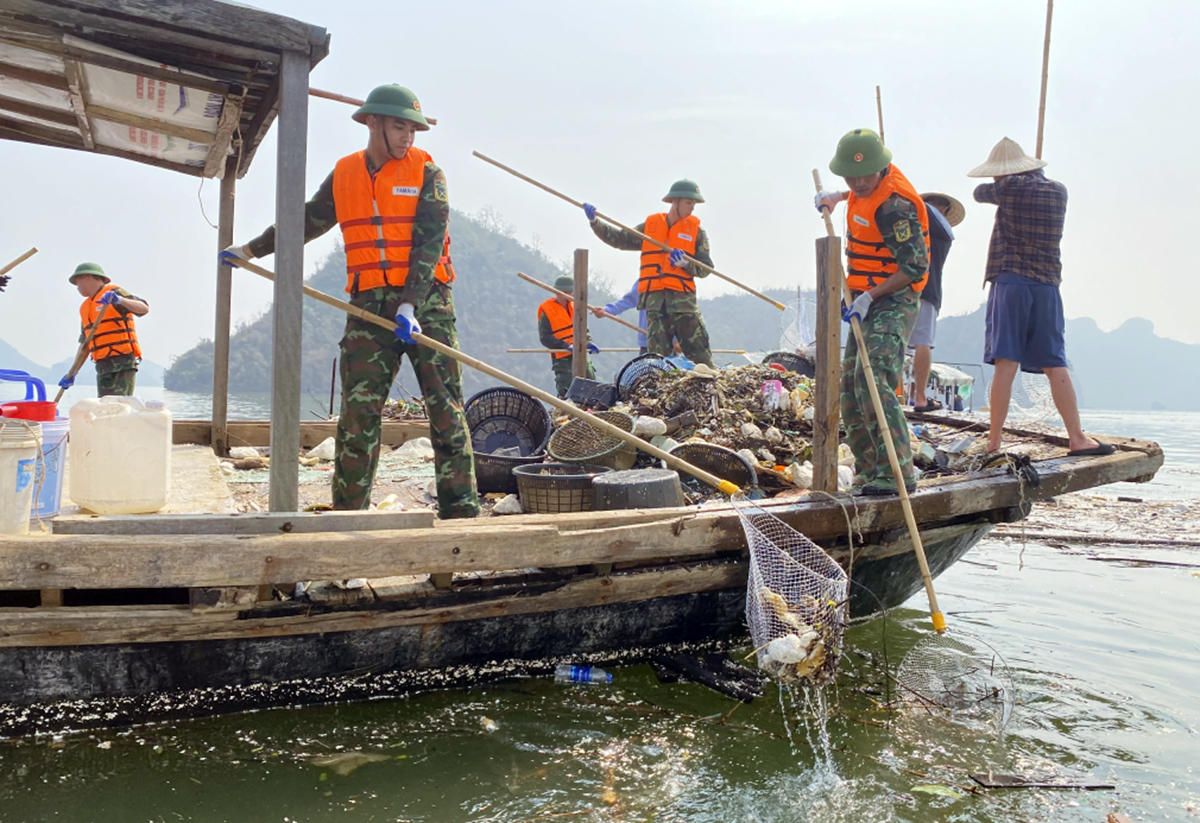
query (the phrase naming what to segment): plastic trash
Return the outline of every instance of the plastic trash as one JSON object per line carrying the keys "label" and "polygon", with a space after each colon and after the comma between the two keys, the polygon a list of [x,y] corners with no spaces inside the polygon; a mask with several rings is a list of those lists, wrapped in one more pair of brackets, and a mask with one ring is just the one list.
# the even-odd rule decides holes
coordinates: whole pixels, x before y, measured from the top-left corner
{"label": "plastic trash", "polygon": [[589,666],[565,665],[556,666],[554,677],[556,682],[607,684],[612,683],[612,674],[600,669]]}

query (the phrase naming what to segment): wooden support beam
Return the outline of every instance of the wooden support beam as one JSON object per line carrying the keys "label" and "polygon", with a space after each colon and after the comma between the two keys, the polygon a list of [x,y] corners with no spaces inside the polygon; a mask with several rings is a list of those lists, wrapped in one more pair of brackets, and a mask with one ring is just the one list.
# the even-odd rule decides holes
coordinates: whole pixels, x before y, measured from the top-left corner
{"label": "wooden support beam", "polygon": [[[227,421],[226,426],[228,446],[244,446],[265,447],[270,445],[270,421]],[[429,429],[427,420],[420,419],[408,421],[383,421],[381,443],[387,446],[395,447],[417,437],[429,437]],[[214,445],[212,438],[213,421],[203,420],[174,420],[173,425],[173,443],[180,444]],[[305,449],[313,447],[336,434],[336,421],[314,420],[300,422],[300,447]]]}
{"label": "wooden support beam", "polygon": [[72,111],[33,103],[4,96],[0,96],[0,110],[19,114],[74,129],[78,127],[76,116]]}
{"label": "wooden support beam", "polygon": [[588,321],[588,249],[575,249],[574,254],[573,331],[573,354],[572,373],[574,377],[587,378],[588,354],[586,349]]}
{"label": "wooden support beam", "polygon": [[214,133],[199,129],[178,125],[167,121],[90,104],[87,111],[93,120],[97,119],[181,138],[197,144],[212,145],[216,138]]}
{"label": "wooden support beam", "polygon": [[239,587],[195,588],[189,589],[189,604],[193,612],[234,611],[243,611],[253,608],[259,598],[259,587],[255,586]]}
{"label": "wooden support beam", "polygon": [[68,83],[71,106],[86,148],[90,150],[95,148],[95,142],[92,125],[86,103],[88,96],[86,75],[81,69],[77,61],[68,59],[64,61]]}
{"label": "wooden support beam", "polygon": [[69,85],[66,77],[52,72],[46,72],[0,61],[0,76],[2,76],[36,85],[63,91],[69,91]]}
{"label": "wooden support beam", "polygon": [[54,533],[78,535],[243,535],[308,534],[331,532],[398,530],[435,527],[435,514],[432,510],[422,509],[410,511],[340,511],[284,513],[246,513],[226,515],[195,514],[163,515],[61,515],[54,520]]}
{"label": "wooden support beam", "polygon": [[[218,259],[216,263],[216,296],[215,315],[211,442],[215,455],[222,457],[229,455],[228,412],[229,357],[231,332],[232,268],[221,264]],[[217,253],[233,244],[236,196],[237,157],[227,158],[225,173],[220,182],[217,248]]]}
{"label": "wooden support beam", "polygon": [[817,287],[816,300],[815,381],[813,435],[813,489],[832,493],[837,491],[837,479],[839,428],[841,301],[841,257],[840,240],[836,237],[823,237],[816,240],[816,275]]}
{"label": "wooden support beam", "polygon": [[133,161],[197,177],[201,177],[203,173],[203,166],[194,166],[162,159],[150,155],[119,149],[96,142],[93,151],[97,154],[105,155]]}
{"label": "wooden support beam", "polygon": [[70,131],[32,123],[0,115],[0,130],[16,133],[30,142],[39,142],[57,146],[83,149],[82,137],[74,130]]}
{"label": "wooden support beam", "polygon": [[[235,133],[239,126],[245,95],[225,97],[216,133],[207,155],[204,170],[204,177],[216,177],[219,171],[230,175],[228,166],[229,150],[235,143]],[[232,244],[231,240],[221,248]],[[236,176],[236,168],[232,174]]]}
{"label": "wooden support beam", "polygon": [[[295,457],[299,451],[299,433],[304,261],[305,183],[307,149],[309,52],[285,51],[281,62],[280,111],[278,138],[276,219],[276,276],[274,281],[271,428],[271,450],[279,459],[271,460],[270,471],[269,506],[271,511],[295,511],[298,506],[299,465]],[[294,580],[315,579],[297,576]]]}
{"label": "wooden support beam", "polygon": [[223,96],[230,95],[234,90],[232,85],[205,76],[155,64],[151,64],[73,46],[65,46],[62,53],[66,60],[72,60],[137,76],[141,76],[175,84],[200,92],[217,94]]}

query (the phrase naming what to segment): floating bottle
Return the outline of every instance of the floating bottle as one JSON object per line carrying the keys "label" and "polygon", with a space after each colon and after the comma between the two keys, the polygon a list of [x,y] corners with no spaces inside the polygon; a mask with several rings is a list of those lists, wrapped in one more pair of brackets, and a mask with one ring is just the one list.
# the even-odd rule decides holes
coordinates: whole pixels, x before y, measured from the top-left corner
{"label": "floating bottle", "polygon": [[589,666],[567,665],[558,665],[555,670],[554,678],[556,682],[587,683],[600,683],[607,684],[612,682],[612,674],[600,669]]}

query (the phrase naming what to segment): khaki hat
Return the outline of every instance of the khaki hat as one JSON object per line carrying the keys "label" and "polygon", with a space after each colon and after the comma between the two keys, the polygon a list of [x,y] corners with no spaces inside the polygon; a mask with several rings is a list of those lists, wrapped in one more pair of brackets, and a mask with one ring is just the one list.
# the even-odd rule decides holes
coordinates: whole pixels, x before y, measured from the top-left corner
{"label": "khaki hat", "polygon": [[922,199],[928,202],[929,198],[939,198],[949,202],[949,208],[946,215],[946,219],[950,226],[954,227],[960,224],[965,217],[965,208],[961,202],[955,198],[945,193],[933,191],[935,192],[929,192],[921,193]]}
{"label": "khaki hat", "polygon": [[562,275],[557,277],[554,283],[555,288],[560,291],[569,293],[573,292],[574,285],[573,276],[567,275]]}
{"label": "khaki hat", "polygon": [[1005,137],[993,148],[987,161],[968,172],[967,177],[997,177],[1023,173],[1045,167],[1048,162],[1027,156],[1016,142]]}
{"label": "khaki hat", "polygon": [[88,275],[98,277],[106,284],[112,281],[107,275],[99,264],[90,262],[86,262],[78,265],[71,276],[69,276],[69,282],[73,285],[80,276]]}

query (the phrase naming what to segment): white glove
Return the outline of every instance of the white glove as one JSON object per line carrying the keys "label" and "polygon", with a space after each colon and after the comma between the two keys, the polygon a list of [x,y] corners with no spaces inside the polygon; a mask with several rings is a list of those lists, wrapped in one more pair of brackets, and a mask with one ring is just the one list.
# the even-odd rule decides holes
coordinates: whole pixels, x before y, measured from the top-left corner
{"label": "white glove", "polygon": [[395,335],[403,342],[409,344],[415,344],[414,334],[421,334],[422,330],[420,324],[415,318],[413,304],[405,302],[401,304],[395,318],[396,326]]}
{"label": "white glove", "polygon": [[853,318],[857,318],[860,323],[865,319],[873,302],[873,299],[869,292],[862,292],[852,303],[849,308],[843,308],[843,320],[849,324]]}
{"label": "white glove", "polygon": [[240,245],[234,244],[219,252],[219,259],[223,264],[234,266],[238,265],[238,261],[248,261],[254,258],[248,247]]}
{"label": "white glove", "polygon": [[838,204],[847,198],[847,192],[822,192],[814,196],[814,205],[818,212],[827,208],[831,214]]}

